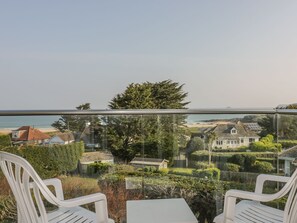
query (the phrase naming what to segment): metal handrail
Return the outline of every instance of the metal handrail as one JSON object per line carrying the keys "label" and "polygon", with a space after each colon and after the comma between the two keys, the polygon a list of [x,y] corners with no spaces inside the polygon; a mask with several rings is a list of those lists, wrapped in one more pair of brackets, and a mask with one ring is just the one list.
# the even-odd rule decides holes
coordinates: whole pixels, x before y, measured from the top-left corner
{"label": "metal handrail", "polygon": [[112,109],[84,110],[0,110],[0,116],[43,116],[66,115],[176,115],[180,114],[184,115],[191,114],[191,115],[196,114],[272,114],[270,115],[277,114],[292,114],[297,115],[297,109],[287,109],[265,108],[223,108],[211,109],[207,108],[205,109],[118,109],[110,110]]}

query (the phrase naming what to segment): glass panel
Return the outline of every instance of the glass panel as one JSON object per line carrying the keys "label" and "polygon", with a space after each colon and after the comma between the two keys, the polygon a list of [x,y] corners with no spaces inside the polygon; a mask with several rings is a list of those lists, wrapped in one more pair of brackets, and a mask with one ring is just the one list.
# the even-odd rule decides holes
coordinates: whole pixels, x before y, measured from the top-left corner
{"label": "glass panel", "polygon": [[[115,115],[27,116],[0,117],[0,149],[21,155],[29,161],[42,178],[58,177],[63,180],[65,199],[100,191],[107,195],[109,215],[118,222],[126,222],[127,201],[160,199],[183,198],[199,222],[212,222],[213,218],[223,210],[223,200],[225,192],[230,189],[239,189],[247,191],[254,191],[256,177],[261,173],[290,175],[294,169],[295,157],[287,157],[291,147],[297,146],[297,118],[293,115],[247,115],[243,114],[229,115],[224,114],[214,115],[160,115],[152,114],[150,115]],[[9,192],[9,188],[1,172],[0,177],[0,195],[6,203],[13,202]],[[271,183],[265,186],[265,192],[271,193],[283,186]],[[284,200],[268,204],[282,209],[284,205]],[[34,132],[33,137],[26,139],[26,131]],[[15,213],[11,204],[11,213]]]}

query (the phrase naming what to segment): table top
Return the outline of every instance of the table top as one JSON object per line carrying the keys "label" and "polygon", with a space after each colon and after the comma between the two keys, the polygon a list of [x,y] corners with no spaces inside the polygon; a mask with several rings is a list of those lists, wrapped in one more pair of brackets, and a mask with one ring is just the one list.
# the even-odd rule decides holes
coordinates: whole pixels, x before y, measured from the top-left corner
{"label": "table top", "polygon": [[183,198],[176,198],[172,199],[165,199],[143,200],[137,200],[127,201],[127,223],[198,223],[198,222],[188,205]]}

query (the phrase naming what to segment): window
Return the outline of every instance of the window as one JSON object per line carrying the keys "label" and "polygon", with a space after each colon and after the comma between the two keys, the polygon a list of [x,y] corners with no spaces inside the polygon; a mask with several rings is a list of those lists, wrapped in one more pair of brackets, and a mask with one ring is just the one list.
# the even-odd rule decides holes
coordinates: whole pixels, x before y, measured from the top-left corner
{"label": "window", "polygon": [[255,142],[255,138],[249,138],[249,141],[250,143]]}
{"label": "window", "polygon": [[231,134],[237,134],[237,132],[236,128],[232,128],[231,130]]}
{"label": "window", "polygon": [[244,139],[241,139],[241,143],[244,143]]}

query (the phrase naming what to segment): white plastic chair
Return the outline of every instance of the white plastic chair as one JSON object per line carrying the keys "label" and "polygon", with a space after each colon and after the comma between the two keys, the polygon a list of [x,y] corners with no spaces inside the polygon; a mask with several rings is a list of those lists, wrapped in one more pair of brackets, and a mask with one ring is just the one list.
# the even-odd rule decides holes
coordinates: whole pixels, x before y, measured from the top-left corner
{"label": "white plastic chair", "polygon": [[[214,220],[215,223],[297,223],[297,169],[290,177],[286,177],[271,175],[262,174],[257,177],[255,192],[249,192],[237,190],[231,190],[227,191],[225,195],[224,208],[224,212],[220,215],[217,216]],[[263,194],[263,186],[265,181],[269,181],[282,182],[286,183],[282,189],[278,192],[273,194]],[[267,202],[275,200],[284,196],[288,194],[288,198],[285,207],[284,211],[270,207],[260,203],[261,202]],[[236,204],[236,198],[245,199]]]}
{"label": "white plastic chair", "polygon": [[[65,200],[63,194],[61,181],[55,178],[53,179],[42,180],[38,175],[30,164],[24,159],[16,155],[4,152],[0,152],[0,165],[4,174],[6,177],[14,195],[17,203],[18,223],[54,223],[58,222],[69,223],[113,223],[114,221],[108,218],[108,214],[106,197],[103,193],[98,193],[81,197]],[[50,203],[58,207],[56,210],[49,212],[46,211],[42,198],[42,196]],[[95,207],[96,213],[93,212],[79,206],[89,203],[95,203]],[[56,196],[51,192],[47,186],[51,186],[50,185],[54,187]]]}

